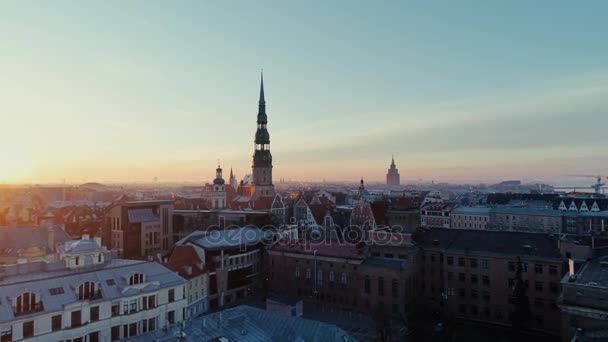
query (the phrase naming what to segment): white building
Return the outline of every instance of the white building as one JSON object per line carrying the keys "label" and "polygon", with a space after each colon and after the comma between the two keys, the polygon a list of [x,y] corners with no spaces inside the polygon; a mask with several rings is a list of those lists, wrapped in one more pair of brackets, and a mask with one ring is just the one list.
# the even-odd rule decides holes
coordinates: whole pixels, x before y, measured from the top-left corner
{"label": "white building", "polygon": [[450,214],[451,220],[451,228],[472,229],[487,229],[490,217],[490,208],[477,206],[477,207],[458,206],[452,210]]}
{"label": "white building", "polygon": [[186,305],[185,290],[186,280],[158,263],[113,258],[111,253],[100,246],[100,239],[91,240],[86,236],[81,240],[67,242],[58,249],[58,262],[39,261],[23,264],[0,266],[0,342],[29,339],[36,341],[57,341],[82,342],[115,341],[171,326],[182,322]]}

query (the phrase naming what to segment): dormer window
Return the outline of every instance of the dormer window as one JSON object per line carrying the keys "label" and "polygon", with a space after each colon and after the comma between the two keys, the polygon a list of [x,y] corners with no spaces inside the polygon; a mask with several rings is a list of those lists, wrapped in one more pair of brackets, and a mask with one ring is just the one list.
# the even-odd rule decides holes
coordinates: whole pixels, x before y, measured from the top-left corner
{"label": "dormer window", "polygon": [[97,287],[95,283],[87,281],[81,284],[78,289],[78,294],[79,300],[89,300],[101,298],[101,294]]}
{"label": "dormer window", "polygon": [[144,275],[140,273],[134,273],[129,279],[129,285],[133,285],[140,284],[144,282]]}
{"label": "dormer window", "polygon": [[34,293],[30,292],[26,292],[17,297],[15,304],[15,316],[30,314],[31,313],[42,311],[43,309],[42,303],[39,301],[39,297]]}

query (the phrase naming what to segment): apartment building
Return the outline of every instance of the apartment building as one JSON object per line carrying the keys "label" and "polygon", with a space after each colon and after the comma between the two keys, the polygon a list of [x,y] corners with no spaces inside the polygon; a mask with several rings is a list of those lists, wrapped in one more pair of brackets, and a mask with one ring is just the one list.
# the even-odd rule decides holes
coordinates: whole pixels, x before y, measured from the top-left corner
{"label": "apartment building", "polygon": [[185,291],[186,280],[159,264],[150,262],[114,258],[110,252],[100,246],[100,238],[90,239],[85,235],[82,240],[67,242],[59,248],[57,262],[38,261],[30,263],[0,266],[0,342],[23,340],[85,342],[116,341],[172,326],[183,321],[186,304]]}

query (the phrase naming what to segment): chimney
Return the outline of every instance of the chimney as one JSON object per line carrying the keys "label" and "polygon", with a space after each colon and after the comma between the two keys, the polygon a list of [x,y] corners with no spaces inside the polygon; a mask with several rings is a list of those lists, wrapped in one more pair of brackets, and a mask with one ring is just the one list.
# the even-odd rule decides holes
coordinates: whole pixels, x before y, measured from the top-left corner
{"label": "chimney", "polygon": [[102,246],[102,242],[101,237],[100,237],[97,236],[92,239],[95,241],[101,248]]}
{"label": "chimney", "polygon": [[569,264],[569,268],[568,272],[569,276],[571,279],[574,278],[575,274],[575,270],[574,261],[573,259],[569,259],[568,264]]}
{"label": "chimney", "polygon": [[83,234],[81,239],[84,240],[89,240],[90,238],[89,234]]}

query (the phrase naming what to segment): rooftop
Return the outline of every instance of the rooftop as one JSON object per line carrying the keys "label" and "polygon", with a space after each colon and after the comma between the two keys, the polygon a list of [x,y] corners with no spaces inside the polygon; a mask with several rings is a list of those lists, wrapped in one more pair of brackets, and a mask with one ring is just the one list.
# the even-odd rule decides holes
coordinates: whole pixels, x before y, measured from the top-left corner
{"label": "rooftop", "polygon": [[201,231],[195,231],[177,243],[179,245],[183,245],[187,243],[191,243],[207,250],[242,247],[256,244],[265,240],[272,238],[272,233],[269,231],[265,231],[253,226],[245,226],[247,227],[233,228],[223,230]]}
{"label": "rooftop", "polygon": [[608,257],[604,257],[587,262],[576,274],[576,277],[569,283],[575,283],[581,285],[583,285],[608,288]]}
{"label": "rooftop", "polygon": [[[33,315],[62,311],[65,305],[78,302],[78,286],[86,281],[90,281],[99,285],[104,300],[110,300],[124,296],[157,291],[161,288],[183,284],[185,280],[163,266],[153,262],[149,262],[119,259],[114,259],[101,265],[73,270],[62,268],[56,263],[36,263],[6,266],[13,268],[24,268],[16,275],[8,276],[0,282],[2,297],[0,301],[0,323],[11,321],[15,319],[11,301],[26,291],[39,294],[44,310]],[[145,286],[129,287],[128,282],[128,277],[135,272],[143,273],[146,278]]]}
{"label": "rooftop", "polygon": [[[197,318],[187,323],[185,329],[186,341],[233,341],[246,342],[269,341],[324,342],[349,342],[356,341],[343,330],[334,325],[319,322],[302,318],[293,317],[282,313],[268,311],[248,306],[242,305]],[[129,341],[177,341],[174,332],[169,332],[169,337],[165,331],[160,330],[152,334],[142,335]]]}
{"label": "rooftop", "polygon": [[490,254],[508,255],[525,257],[529,258],[533,257],[552,258],[559,259],[560,255],[557,242],[557,237],[543,234],[518,232],[448,229],[440,228],[426,231],[417,238],[417,243],[424,248],[435,248],[444,250],[463,251],[467,251],[471,253]]}
{"label": "rooftop", "polygon": [[354,244],[346,242],[328,241],[308,241],[300,240],[296,241],[290,240],[281,240],[272,246],[270,250],[301,254],[314,255],[321,256],[341,258],[357,259],[364,260],[366,250],[364,245]]}

